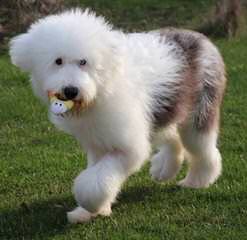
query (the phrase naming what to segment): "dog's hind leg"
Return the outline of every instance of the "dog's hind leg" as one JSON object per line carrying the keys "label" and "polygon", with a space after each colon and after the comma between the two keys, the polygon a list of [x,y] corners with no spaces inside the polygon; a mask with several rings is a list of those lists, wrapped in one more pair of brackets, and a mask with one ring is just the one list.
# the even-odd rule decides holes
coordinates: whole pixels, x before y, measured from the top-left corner
{"label": "dog's hind leg", "polygon": [[203,40],[202,43],[200,53],[196,63],[197,69],[197,79],[200,84],[194,97],[195,103],[193,110],[187,120],[180,127],[180,135],[184,146],[190,154],[190,162],[189,171],[185,179],[180,182],[180,185],[194,188],[207,187],[211,184],[214,183],[221,173],[221,156],[219,151],[217,148],[217,141],[219,125],[220,111],[220,107],[226,83],[224,64],[220,54],[210,41]]}
{"label": "dog's hind leg", "polygon": [[217,148],[217,136],[218,134],[216,126],[206,131],[199,130],[192,126],[187,126],[180,131],[184,147],[186,148],[190,155],[189,162],[189,171],[187,175],[179,184],[182,186],[196,188],[207,187],[211,184],[214,183],[219,176],[221,172],[221,156],[219,151]]}
{"label": "dog's hind leg", "polygon": [[180,169],[184,158],[184,153],[180,138],[177,132],[176,127],[168,128],[170,129],[165,130],[161,139],[162,143],[162,144],[159,148],[159,152],[154,155],[151,161],[151,164],[150,173],[153,179],[160,181],[172,179],[176,176]]}

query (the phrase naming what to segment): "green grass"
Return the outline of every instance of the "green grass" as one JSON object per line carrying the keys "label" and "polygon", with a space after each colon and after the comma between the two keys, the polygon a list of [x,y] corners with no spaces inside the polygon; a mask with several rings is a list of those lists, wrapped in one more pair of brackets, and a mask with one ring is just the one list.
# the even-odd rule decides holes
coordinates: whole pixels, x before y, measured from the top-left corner
{"label": "green grass", "polygon": [[[0,235],[0,239],[133,239],[246,239],[247,213],[247,159],[246,155],[247,145],[247,106],[247,91],[246,38],[233,40],[219,40],[215,42],[223,53],[227,66],[229,80],[222,111],[222,125],[219,146],[223,156],[224,172],[218,182],[208,189],[204,190],[193,190],[176,187],[175,182],[167,184],[159,184],[151,181],[148,171],[148,163],[141,171],[130,178],[125,185],[114,207],[112,216],[108,218],[100,217],[87,224],[74,226],[67,223],[65,213],[76,205],[71,192],[72,180],[86,164],[85,160],[78,145],[73,138],[58,131],[47,121],[47,110],[33,97],[27,77],[10,64],[8,56],[4,54],[0,56]],[[100,12],[105,14],[115,23],[125,29],[134,29],[139,30],[157,28],[165,25],[167,19],[170,25],[193,26],[199,21],[212,1],[185,1],[179,0],[155,1],[132,1],[128,0],[120,1],[88,1],[81,5],[91,6]],[[177,177],[182,178],[183,173]]]}
{"label": "green grass", "polygon": [[214,0],[175,0],[104,0],[68,0],[69,5],[75,6],[88,7],[105,16],[116,26],[126,30],[138,31],[151,29],[159,27],[170,26],[181,26],[192,27],[206,20],[207,15],[203,14],[199,14],[197,12],[206,13],[211,6],[213,6]]}

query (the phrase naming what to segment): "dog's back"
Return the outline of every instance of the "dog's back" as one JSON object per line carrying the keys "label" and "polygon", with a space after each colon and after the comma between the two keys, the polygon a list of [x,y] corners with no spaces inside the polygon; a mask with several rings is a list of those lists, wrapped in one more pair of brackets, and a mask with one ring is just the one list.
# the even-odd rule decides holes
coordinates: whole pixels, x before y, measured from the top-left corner
{"label": "dog's back", "polygon": [[[177,47],[175,49],[178,58],[183,56],[186,60],[187,66],[182,74],[184,75],[184,82],[181,82],[181,93],[178,93],[177,101],[181,102],[181,99],[184,103],[185,107],[190,107],[193,114],[191,117],[193,122],[193,126],[201,130],[207,130],[212,125],[217,125],[219,114],[219,109],[222,99],[226,83],[224,63],[220,54],[217,49],[206,36],[197,32],[183,29],[169,28],[165,28],[152,32],[159,35],[162,41],[166,44],[174,43]],[[179,104],[177,105],[181,106],[184,104]],[[158,121],[162,123],[162,119]]]}

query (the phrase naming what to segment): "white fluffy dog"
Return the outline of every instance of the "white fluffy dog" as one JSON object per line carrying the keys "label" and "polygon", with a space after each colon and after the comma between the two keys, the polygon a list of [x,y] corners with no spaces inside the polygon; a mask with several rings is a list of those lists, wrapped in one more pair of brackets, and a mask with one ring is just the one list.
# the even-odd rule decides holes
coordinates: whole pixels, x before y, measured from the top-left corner
{"label": "white fluffy dog", "polygon": [[83,222],[99,214],[108,216],[111,212],[111,205],[115,200],[123,182],[133,173],[137,171],[150,156],[152,141],[158,143],[159,152],[152,157],[150,172],[153,178],[160,181],[174,178],[178,172],[183,161],[185,151],[190,164],[188,174],[179,184],[183,186],[196,188],[206,187],[215,182],[221,172],[221,157],[216,145],[218,132],[220,106],[226,81],[223,61],[217,49],[205,36],[191,31],[174,29],[163,29],[146,33],[134,33],[128,34],[115,30],[102,18],[89,11],[83,11],[79,9],[44,18],[33,24],[27,32],[16,37],[11,42],[10,54],[13,63],[30,74],[34,93],[45,102],[49,104],[47,92],[52,91],[57,93],[61,99],[69,99],[81,103],[84,107],[77,109],[77,115],[72,111],[62,116],[50,113],[50,119],[57,127],[74,136],[87,154],[88,167],[80,173],[74,182],[73,192],[79,207],[67,214],[70,222]]}

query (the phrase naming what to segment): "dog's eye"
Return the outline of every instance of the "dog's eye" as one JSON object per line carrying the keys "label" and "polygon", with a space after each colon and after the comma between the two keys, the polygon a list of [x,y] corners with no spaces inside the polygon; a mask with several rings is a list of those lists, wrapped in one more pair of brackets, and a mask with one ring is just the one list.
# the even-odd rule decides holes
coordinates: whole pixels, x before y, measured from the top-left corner
{"label": "dog's eye", "polygon": [[62,65],[63,63],[63,62],[62,58],[57,58],[55,61],[56,65]]}
{"label": "dog's eye", "polygon": [[83,59],[79,61],[79,65],[82,66],[86,65],[87,61],[84,59]]}

